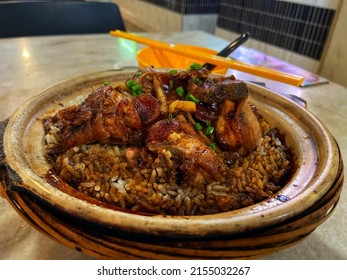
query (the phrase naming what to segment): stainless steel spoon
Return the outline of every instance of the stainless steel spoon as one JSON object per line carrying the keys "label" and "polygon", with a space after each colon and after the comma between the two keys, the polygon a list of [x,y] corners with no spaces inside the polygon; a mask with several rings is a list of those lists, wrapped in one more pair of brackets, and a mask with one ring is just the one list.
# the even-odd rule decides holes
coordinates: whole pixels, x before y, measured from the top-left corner
{"label": "stainless steel spoon", "polygon": [[[226,47],[223,50],[216,54],[217,55],[222,57],[226,57],[228,56],[241,45],[245,42],[246,42],[250,35],[250,34],[251,33],[247,32],[245,33],[244,33],[239,37],[232,42]],[[201,67],[208,70],[212,70],[217,66],[209,63],[206,63]]]}

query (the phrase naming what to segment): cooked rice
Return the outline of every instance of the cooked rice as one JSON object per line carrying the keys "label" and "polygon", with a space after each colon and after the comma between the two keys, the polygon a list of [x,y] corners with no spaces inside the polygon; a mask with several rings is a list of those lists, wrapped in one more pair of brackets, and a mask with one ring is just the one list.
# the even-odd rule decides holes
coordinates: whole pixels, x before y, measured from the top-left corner
{"label": "cooked rice", "polygon": [[[82,145],[73,147],[53,161],[53,169],[63,180],[81,192],[105,202],[128,210],[175,215],[198,215],[215,213],[237,209],[251,205],[274,195],[283,185],[290,169],[289,155],[281,142],[275,129],[271,129],[267,122],[261,121],[263,136],[258,142],[255,150],[243,158],[236,153],[224,152],[221,155],[229,167],[220,182],[214,182],[206,185],[194,183],[194,179],[181,181],[180,176],[173,167],[171,151],[165,151],[158,155],[149,168],[132,168],[127,161],[125,154],[126,147],[107,144],[100,144]],[[59,141],[59,128],[52,126],[46,136],[47,149],[54,147]]]}

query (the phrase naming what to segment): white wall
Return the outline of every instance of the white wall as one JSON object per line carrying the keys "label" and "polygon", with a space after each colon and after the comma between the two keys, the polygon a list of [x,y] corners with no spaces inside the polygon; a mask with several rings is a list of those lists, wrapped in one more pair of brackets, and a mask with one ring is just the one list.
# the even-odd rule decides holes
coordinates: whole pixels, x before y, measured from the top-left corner
{"label": "white wall", "polygon": [[217,22],[217,14],[195,15],[183,15],[150,3],[136,0],[112,0],[112,2],[117,3],[120,7],[123,18],[132,25],[136,26],[146,31],[165,31],[169,32],[187,30],[201,30],[209,33],[214,34]]}
{"label": "white wall", "polygon": [[325,77],[332,81],[347,87],[347,1],[342,1],[341,6],[339,10],[338,17],[335,23],[335,26],[325,50],[318,72],[320,75]]}

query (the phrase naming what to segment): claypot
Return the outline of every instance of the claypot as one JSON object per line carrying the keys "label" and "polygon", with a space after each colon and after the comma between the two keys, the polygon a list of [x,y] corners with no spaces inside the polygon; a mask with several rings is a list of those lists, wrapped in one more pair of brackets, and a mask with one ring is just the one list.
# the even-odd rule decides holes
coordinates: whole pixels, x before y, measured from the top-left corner
{"label": "claypot", "polygon": [[36,201],[67,214],[72,217],[97,225],[102,225],[110,229],[121,229],[126,232],[156,236],[176,238],[185,237],[199,238],[229,236],[235,234],[255,231],[285,223],[308,211],[322,199],[336,183],[337,178],[341,178],[341,170],[342,162],[337,143],[324,125],[305,108],[294,102],[289,98],[277,94],[262,87],[252,84],[248,84],[250,92],[249,101],[257,107],[259,113],[273,126],[278,128],[285,139],[286,146],[290,148],[294,155],[295,172],[287,184],[274,196],[260,203],[237,210],[223,213],[199,216],[182,216],[144,215],[122,211],[117,211],[89,203],[59,190],[48,183],[44,177],[50,167],[45,158],[44,141],[44,132],[41,121],[45,116],[54,114],[58,110],[62,108],[61,104],[68,105],[79,96],[86,96],[96,87],[102,85],[104,81],[124,81],[135,73],[135,69],[125,69],[114,71],[107,71],[90,74],[73,79],[54,86],[45,90],[21,106],[3,125],[3,151],[4,155],[3,166],[5,174],[3,184],[6,192],[13,192],[29,194]]}

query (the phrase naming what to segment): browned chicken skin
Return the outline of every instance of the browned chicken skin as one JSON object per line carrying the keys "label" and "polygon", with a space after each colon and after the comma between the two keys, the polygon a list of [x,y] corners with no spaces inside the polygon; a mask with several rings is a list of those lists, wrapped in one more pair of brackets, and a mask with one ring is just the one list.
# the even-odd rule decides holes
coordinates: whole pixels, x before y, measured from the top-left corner
{"label": "browned chicken skin", "polygon": [[187,91],[193,93],[195,97],[199,99],[200,102],[210,104],[216,103],[219,104],[226,100],[238,101],[247,98],[248,92],[247,85],[242,81],[236,80],[234,76],[222,77],[217,77],[209,76],[205,79],[205,75],[199,76],[200,72],[195,70],[192,76],[188,81],[187,87]]}
{"label": "browned chicken skin", "polygon": [[182,71],[174,75],[167,73],[160,73],[152,70],[146,73],[137,80],[142,84],[146,91],[156,95],[158,84],[156,81],[161,80],[161,86],[160,91],[164,91],[167,96],[166,102],[170,103],[172,98],[177,99],[178,97],[175,91],[175,87],[170,89],[170,80],[172,85],[181,86],[186,89],[186,93],[190,93],[198,100],[197,109],[193,114],[197,121],[212,122],[216,129],[215,135],[218,143],[223,149],[238,152],[243,155],[247,153],[254,148],[258,139],[262,136],[259,122],[256,116],[247,101],[248,93],[247,85],[242,81],[236,80],[234,76],[230,76],[226,77],[209,75],[209,71],[201,70]]}
{"label": "browned chicken skin", "polygon": [[181,171],[186,175],[194,175],[194,180],[198,180],[200,181],[195,183],[203,183],[220,180],[225,167],[222,161],[214,151],[200,140],[198,135],[189,123],[181,119],[177,118],[178,119],[167,119],[159,121],[156,123],[149,129],[146,141],[146,145],[149,150],[158,154],[169,151],[172,156],[171,159],[177,163]]}
{"label": "browned chicken skin", "polygon": [[251,107],[245,99],[239,104],[226,99],[222,104],[220,114],[215,124],[215,130],[219,143],[224,149],[237,152],[241,155],[247,154],[250,150],[254,149],[257,141],[262,135],[262,131],[258,120]]}
{"label": "browned chicken skin", "polygon": [[[207,138],[196,133],[193,127],[195,121],[201,121],[206,124],[211,123],[215,130],[212,136],[211,140],[224,149],[245,154],[255,147],[256,142],[261,136],[261,130],[258,120],[247,101],[248,92],[246,84],[232,76],[226,77],[209,75],[209,71],[203,70],[182,71],[175,74],[163,73],[151,70],[143,72],[140,77],[134,76],[133,80],[141,86],[142,92],[138,95],[132,95],[127,88],[118,86],[102,86],[90,94],[83,103],[59,111],[52,121],[61,121],[62,137],[56,152],[62,152],[76,145],[98,142],[139,146],[146,142],[150,151],[158,151],[164,147],[174,150],[182,156],[185,161],[182,165],[182,170],[189,172],[199,168],[206,178],[218,179],[223,168],[218,160],[215,151],[208,146]],[[196,98],[196,111],[192,112],[189,119],[190,123],[180,120],[167,120],[169,104],[178,99],[185,100],[188,93]],[[179,96],[175,90],[179,87],[184,88],[184,96]],[[165,142],[160,144],[160,138]],[[175,135],[178,139],[172,139]]]}
{"label": "browned chicken skin", "polygon": [[136,110],[130,95],[121,94],[119,91],[115,90],[110,86],[105,86],[99,88],[89,95],[87,99],[81,104],[77,106],[72,106],[58,112],[56,118],[62,121],[63,126],[62,131],[62,135],[58,151],[64,151],[76,145],[84,144],[88,144],[96,142],[129,143],[137,143],[142,140],[142,133],[140,129],[142,125],[141,120]]}

